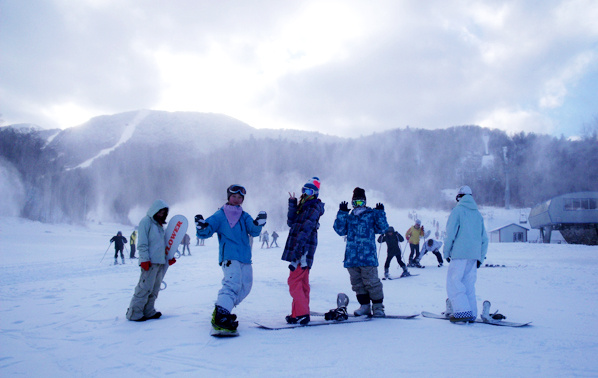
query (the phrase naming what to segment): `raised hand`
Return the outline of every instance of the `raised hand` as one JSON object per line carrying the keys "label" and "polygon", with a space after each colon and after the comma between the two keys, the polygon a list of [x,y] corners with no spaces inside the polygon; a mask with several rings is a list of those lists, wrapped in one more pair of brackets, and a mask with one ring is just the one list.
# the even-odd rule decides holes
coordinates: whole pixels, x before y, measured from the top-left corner
{"label": "raised hand", "polygon": [[348,203],[349,202],[344,201],[340,203],[339,208],[340,211],[349,212]]}

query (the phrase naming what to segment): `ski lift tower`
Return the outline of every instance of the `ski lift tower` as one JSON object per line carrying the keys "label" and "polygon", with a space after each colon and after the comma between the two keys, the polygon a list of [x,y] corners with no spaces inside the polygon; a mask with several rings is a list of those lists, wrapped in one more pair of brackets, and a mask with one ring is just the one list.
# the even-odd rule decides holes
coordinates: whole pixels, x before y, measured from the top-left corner
{"label": "ski lift tower", "polygon": [[510,208],[510,192],[509,173],[509,168],[507,154],[507,150],[508,150],[507,146],[503,146],[503,156],[505,168],[505,209],[509,210]]}

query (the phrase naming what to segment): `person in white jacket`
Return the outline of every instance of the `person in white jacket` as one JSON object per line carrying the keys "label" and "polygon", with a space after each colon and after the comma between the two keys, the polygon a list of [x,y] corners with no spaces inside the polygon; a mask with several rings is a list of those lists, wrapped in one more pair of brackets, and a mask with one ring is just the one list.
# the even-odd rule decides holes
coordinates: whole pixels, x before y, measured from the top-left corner
{"label": "person in white jacket", "polygon": [[429,239],[423,244],[423,248],[420,252],[420,256],[417,261],[418,265],[427,252],[432,252],[435,256],[438,262],[438,267],[443,267],[443,260],[442,256],[439,251],[443,244],[442,242],[431,239]]}
{"label": "person in white jacket", "polygon": [[458,203],[451,213],[447,222],[444,250],[444,258],[450,263],[447,274],[447,285],[448,305],[452,306],[451,322],[467,322],[474,321],[477,317],[477,307],[475,289],[475,284],[477,277],[477,270],[484,260],[486,256],[488,245],[488,239],[483,218],[478,209],[477,205],[472,196],[472,189],[468,186],[462,186],[459,190],[456,199]]}
{"label": "person in white jacket", "polygon": [[161,284],[169,266],[177,261],[173,258],[168,261],[166,259],[165,246],[165,234],[164,225],[169,211],[168,206],[164,201],[157,199],[151,206],[146,215],[140,222],[138,228],[138,241],[139,263],[141,270],[141,274],[126,314],[127,319],[133,321],[144,321],[150,319],[158,319],[162,314],[154,309],[154,304],[160,290]]}

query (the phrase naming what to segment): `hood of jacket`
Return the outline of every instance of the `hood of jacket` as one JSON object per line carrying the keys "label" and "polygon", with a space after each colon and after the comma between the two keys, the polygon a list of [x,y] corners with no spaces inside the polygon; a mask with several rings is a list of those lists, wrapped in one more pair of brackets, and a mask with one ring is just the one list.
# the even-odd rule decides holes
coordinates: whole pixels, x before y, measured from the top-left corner
{"label": "hood of jacket", "polygon": [[469,209],[473,210],[477,210],[479,208],[478,207],[475,201],[471,195],[466,195],[462,197],[461,196],[460,202],[459,200],[458,206],[463,206]]}
{"label": "hood of jacket", "polygon": [[153,216],[160,210],[164,208],[169,208],[168,204],[164,201],[160,199],[156,199],[152,204],[147,212],[147,216],[153,219]]}

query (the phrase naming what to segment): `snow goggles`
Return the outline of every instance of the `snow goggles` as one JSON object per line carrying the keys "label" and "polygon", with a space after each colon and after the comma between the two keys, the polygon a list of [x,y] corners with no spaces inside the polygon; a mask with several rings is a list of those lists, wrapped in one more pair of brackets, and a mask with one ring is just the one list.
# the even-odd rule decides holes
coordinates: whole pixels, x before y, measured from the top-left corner
{"label": "snow goggles", "polygon": [[315,194],[315,190],[310,188],[307,188],[303,187],[302,189],[302,193],[308,195],[306,196],[310,196]]}
{"label": "snow goggles", "polygon": [[365,200],[359,199],[357,200],[353,200],[352,203],[353,206],[356,207],[364,206],[366,202]]}
{"label": "snow goggles", "polygon": [[246,194],[246,190],[243,186],[237,185],[232,185],[227,189],[227,193],[230,195],[235,194],[239,194],[243,196],[247,195]]}

